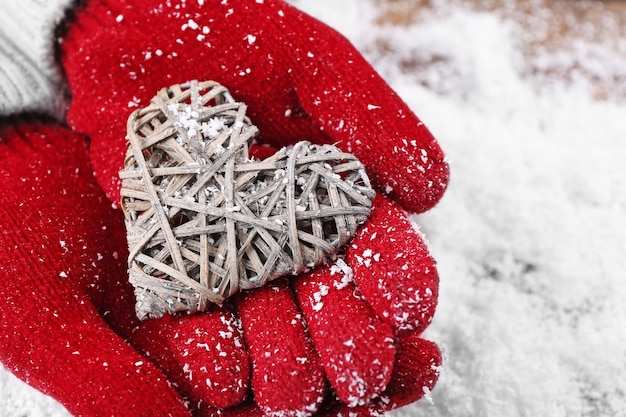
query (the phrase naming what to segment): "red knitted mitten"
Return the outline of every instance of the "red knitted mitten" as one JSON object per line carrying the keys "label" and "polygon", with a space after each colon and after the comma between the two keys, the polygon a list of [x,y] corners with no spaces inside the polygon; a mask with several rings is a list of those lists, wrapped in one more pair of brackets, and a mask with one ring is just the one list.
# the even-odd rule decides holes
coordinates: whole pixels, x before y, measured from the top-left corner
{"label": "red knitted mitten", "polygon": [[[377,186],[411,211],[422,211],[437,203],[447,184],[447,167],[440,149],[426,128],[352,47],[335,32],[284,3],[275,0],[174,2],[170,1],[92,1],[79,13],[63,43],[62,59],[74,98],[68,118],[72,128],[92,137],[91,158],[98,181],[113,201],[119,201],[118,171],[124,162],[126,117],[135,107],[147,104],[151,96],[162,87],[192,79],[214,79],[229,87],[235,98],[248,104],[250,117],[261,130],[265,143],[288,144],[302,138],[317,142],[335,142],[360,157]],[[108,271],[82,272],[81,259],[61,258],[53,246],[45,247],[50,259],[64,259],[62,264],[80,270],[83,277],[106,277],[106,286],[84,280],[86,291],[110,325],[144,355],[138,368],[166,384],[162,371],[195,410],[231,406],[243,401],[249,384],[245,341],[252,365],[252,386],[256,402],[266,414],[312,415],[322,404],[327,379],[340,401],[352,406],[370,403],[390,382],[394,363],[401,364],[402,345],[393,338],[405,333],[419,334],[431,320],[437,298],[437,272],[423,242],[395,202],[377,196],[371,218],[349,247],[344,262],[326,266],[294,281],[291,287],[284,281],[237,297],[233,311],[220,308],[192,318],[170,317],[137,325],[129,308],[116,306],[117,298],[127,297],[128,285],[122,283],[124,257],[116,263],[98,263],[98,254],[83,255],[97,266],[116,269],[115,273]],[[129,395],[98,396],[97,384],[86,390],[81,383],[107,370],[73,366],[62,389],[56,390],[49,369],[31,378],[34,384],[56,396],[74,412],[85,415],[121,410],[133,394],[135,403],[145,403],[131,388],[146,383],[163,394],[163,403],[174,403],[177,393],[147,380],[107,385],[113,392],[124,389]],[[414,344],[423,357],[410,368],[419,392],[406,394],[410,402],[435,384],[439,353],[432,344]],[[102,241],[105,234],[93,230],[93,223],[116,222],[109,206],[98,205],[86,208],[71,233],[82,242]],[[94,187],[90,179],[80,178],[80,186],[59,177],[60,186],[50,190],[50,200],[74,200],[80,189],[66,198],[65,185]],[[54,212],[59,205],[39,210],[52,228],[61,224],[65,211]],[[2,360],[24,368],[23,379],[35,374],[28,361],[11,356]],[[51,236],[42,225],[17,246],[31,246],[32,236]],[[125,255],[124,238],[116,233],[117,256]],[[67,303],[54,278],[49,290]],[[64,313],[64,330],[78,325]],[[126,361],[119,372],[132,377]],[[93,327],[95,318],[83,321],[82,327]],[[120,229],[120,223],[106,227],[109,232]],[[72,361],[60,350],[59,361]],[[34,303],[25,303],[24,312],[34,309]],[[19,266],[16,271],[23,275],[28,266]],[[142,406],[159,407],[158,400]]]}
{"label": "red knitted mitten", "polygon": [[[124,259],[127,253],[122,217],[110,204],[96,183],[88,162],[86,145],[81,137],[58,125],[32,120],[25,120],[0,126],[0,187],[0,219],[2,226],[2,249],[0,253],[0,299],[6,300],[6,308],[0,309],[0,362],[26,382],[59,400],[75,415],[158,416],[190,416],[187,407],[202,415],[259,416],[262,412],[251,402],[224,410],[217,410],[241,402],[248,388],[248,362],[237,318],[224,308],[188,317],[166,317],[140,324],[133,314],[134,297],[127,279]],[[397,339],[396,360],[391,380],[382,396],[367,407],[350,411],[359,415],[371,409],[390,409],[416,400],[423,394],[422,384],[429,388],[434,385],[440,360],[436,346],[414,336]],[[306,358],[309,366],[319,361],[307,346],[306,337],[296,332],[291,341],[305,345],[308,357],[286,342],[289,327],[277,320],[277,326],[266,329],[275,332],[272,340],[285,340],[281,350],[297,354],[298,363]],[[280,299],[289,301],[285,291],[276,293],[270,288],[265,291],[271,309],[276,309],[284,320],[286,309]],[[334,416],[346,407],[329,397],[318,415]],[[293,385],[283,402],[306,395]],[[258,308],[260,304],[249,298],[241,310]],[[266,368],[268,378],[284,376]],[[263,335],[262,329],[249,335]],[[283,380],[293,382],[292,375]],[[260,290],[254,297],[263,297]]]}
{"label": "red knitted mitten", "polygon": [[248,114],[267,142],[276,145],[288,145],[299,139],[336,144],[356,155],[365,165],[379,190],[393,198],[409,211],[422,212],[433,206],[443,194],[448,181],[448,167],[441,149],[425,126],[344,37],[325,25],[281,1],[275,0],[148,0],[91,0],[72,25],[63,45],[63,62],[70,85],[73,99],[68,118],[72,128],[92,136],[92,158],[98,180],[113,201],[119,201],[118,170],[122,168],[125,151],[125,121],[131,110],[148,104],[152,96],[161,88],[191,80],[215,80],[227,87],[236,98],[248,104]]}

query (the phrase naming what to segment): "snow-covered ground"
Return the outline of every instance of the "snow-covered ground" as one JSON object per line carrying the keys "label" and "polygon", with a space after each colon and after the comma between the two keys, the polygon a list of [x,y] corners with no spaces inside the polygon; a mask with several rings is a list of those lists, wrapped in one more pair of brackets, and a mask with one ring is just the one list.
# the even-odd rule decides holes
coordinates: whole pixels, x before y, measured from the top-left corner
{"label": "snow-covered ground", "polygon": [[[440,306],[426,336],[444,347],[446,356],[443,373],[432,394],[433,405],[425,400],[389,414],[395,417],[422,416],[521,416],[626,416],[626,200],[626,102],[610,87],[599,95],[598,80],[622,80],[618,44],[596,39],[594,44],[566,43],[544,55],[524,51],[524,26],[491,12],[478,12],[434,1],[435,9],[399,27],[374,23],[380,1],[368,0],[292,0],[294,4],[334,26],[350,38],[433,131],[450,158],[452,174],[450,188],[441,203],[430,212],[414,218],[428,238],[441,274]],[[0,369],[0,417],[67,416],[62,408]],[[556,70],[571,71],[565,76]]]}

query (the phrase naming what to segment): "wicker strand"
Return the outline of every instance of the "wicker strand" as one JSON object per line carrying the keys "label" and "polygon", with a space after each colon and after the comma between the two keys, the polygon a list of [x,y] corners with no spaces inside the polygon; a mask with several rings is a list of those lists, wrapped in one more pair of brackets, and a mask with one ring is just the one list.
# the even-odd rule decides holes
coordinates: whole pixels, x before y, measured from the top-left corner
{"label": "wicker strand", "polygon": [[363,166],[354,156],[329,145],[319,146],[302,141],[289,149],[282,149],[263,161],[249,160],[248,149],[258,131],[245,114],[246,105],[235,102],[224,87],[213,81],[201,82],[194,81],[161,90],[148,106],[133,113],[128,120],[128,148],[124,170],[120,171],[122,203],[126,218],[129,253],[129,279],[134,286],[137,300],[136,311],[139,318],[159,317],[166,313],[203,311],[212,303],[220,304],[239,290],[259,287],[280,276],[299,273],[317,265],[336,252],[353,236],[356,229],[369,215],[374,194]]}

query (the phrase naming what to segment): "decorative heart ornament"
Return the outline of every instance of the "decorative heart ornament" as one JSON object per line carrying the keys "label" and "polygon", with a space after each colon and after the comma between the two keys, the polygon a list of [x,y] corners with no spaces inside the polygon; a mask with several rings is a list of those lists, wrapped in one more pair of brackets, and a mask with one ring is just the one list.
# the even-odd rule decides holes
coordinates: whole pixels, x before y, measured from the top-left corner
{"label": "decorative heart ornament", "polygon": [[239,290],[262,286],[271,280],[289,274],[296,274],[314,267],[339,250],[354,234],[358,226],[367,219],[375,195],[362,165],[354,156],[330,145],[318,146],[303,141],[288,149],[282,149],[267,159],[260,161],[249,158],[249,147],[259,131],[245,115],[246,106],[233,100],[226,88],[215,82],[194,82],[162,89],[148,107],[135,111],[128,119],[128,150],[122,172],[121,204],[125,213],[129,251],[129,280],[135,288],[137,316],[141,319],[182,311],[192,312],[205,310],[210,302],[219,304]]}

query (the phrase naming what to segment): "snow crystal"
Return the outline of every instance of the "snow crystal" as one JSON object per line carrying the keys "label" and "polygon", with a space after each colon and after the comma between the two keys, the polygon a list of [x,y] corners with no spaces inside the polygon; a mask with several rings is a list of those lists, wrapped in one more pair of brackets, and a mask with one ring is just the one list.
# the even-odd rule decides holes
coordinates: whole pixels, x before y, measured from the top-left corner
{"label": "snow crystal", "polygon": [[341,258],[337,258],[334,263],[330,268],[330,272],[331,276],[338,274],[342,275],[341,276],[341,281],[333,281],[333,286],[338,290],[345,288],[349,283],[353,281],[353,272],[350,266]]}
{"label": "snow crystal", "polygon": [[329,286],[322,284],[318,284],[319,288],[319,290],[313,294],[311,302],[312,307],[314,311],[320,311],[323,307],[324,304],[322,300],[326,295],[328,295],[330,288]]}
{"label": "snow crystal", "polygon": [[140,99],[136,97],[133,97],[131,101],[129,101],[127,105],[129,108],[134,107],[139,107],[139,106],[141,103]]}
{"label": "snow crystal", "polygon": [[210,351],[210,346],[206,343],[197,343],[196,346],[200,348],[204,348],[206,351]]}
{"label": "snow crystal", "polygon": [[199,29],[200,26],[192,19],[189,19],[187,23],[187,26],[192,29],[195,30]]}
{"label": "snow crystal", "polygon": [[434,405],[434,402],[432,396],[431,391],[428,387],[424,386],[423,385],[422,390],[424,394],[424,399],[425,399],[432,405]]}
{"label": "snow crystal", "polygon": [[319,291],[318,291],[313,294],[313,298],[316,302],[320,302],[322,298],[328,294],[330,287],[323,284],[319,284]]}

